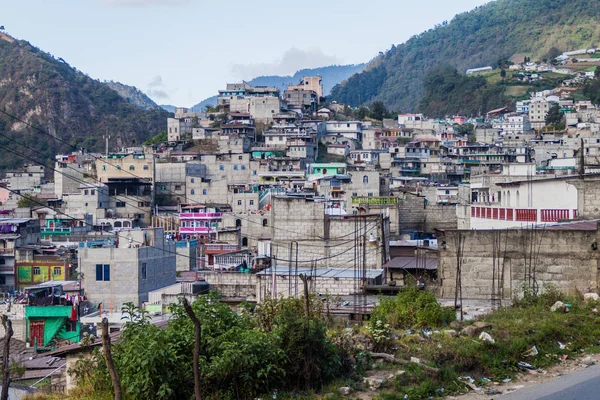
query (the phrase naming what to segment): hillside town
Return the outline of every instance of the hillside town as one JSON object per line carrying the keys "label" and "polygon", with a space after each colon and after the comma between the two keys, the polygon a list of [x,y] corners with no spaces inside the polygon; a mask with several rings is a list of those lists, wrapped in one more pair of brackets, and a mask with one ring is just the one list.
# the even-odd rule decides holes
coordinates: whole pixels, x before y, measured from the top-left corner
{"label": "hillside town", "polygon": [[[441,119],[414,112],[359,118],[355,108],[329,100],[324,94],[322,76],[306,76],[286,90],[243,82],[225,84],[218,92],[217,105],[199,113],[180,106],[164,123],[165,135],[124,147],[106,133],[103,153],[72,146],[71,151],[56,155],[51,167],[24,153],[22,168],[7,171],[0,185],[0,291],[6,300],[0,307],[12,320],[13,339],[24,343],[30,354],[39,354],[41,358],[25,359],[22,380],[51,378],[67,391],[76,385],[67,368],[81,356],[79,342],[86,334],[99,336],[104,319],[116,341],[124,326],[123,309],[132,306],[146,311],[153,325],[167,324],[171,306],[213,291],[219,294],[220,301],[237,310],[244,304],[260,305],[272,299],[300,298],[308,293],[328,303],[328,311],[344,321],[365,320],[385,295],[395,295],[413,285],[460,309],[466,317],[510,303],[523,288],[536,292],[552,287],[566,294],[594,294],[599,289],[600,151],[600,110],[592,100],[572,95],[584,83],[600,79],[597,70],[570,70],[571,65],[596,65],[595,48],[560,54],[552,63],[525,62],[507,67],[515,79],[535,83],[549,73],[568,76],[559,87],[530,93],[530,97],[511,106],[481,112],[478,116],[454,115]],[[491,66],[466,70],[467,76],[494,72]]]}

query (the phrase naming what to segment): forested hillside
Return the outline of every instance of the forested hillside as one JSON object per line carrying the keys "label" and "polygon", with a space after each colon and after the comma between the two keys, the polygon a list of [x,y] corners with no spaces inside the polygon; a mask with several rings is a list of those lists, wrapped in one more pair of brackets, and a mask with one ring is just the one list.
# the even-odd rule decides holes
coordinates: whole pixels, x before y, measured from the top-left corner
{"label": "forested hillside", "polygon": [[451,65],[463,74],[466,69],[490,65],[495,66],[499,59],[528,56],[533,60],[540,60],[556,49],[563,51],[600,46],[600,2],[596,0],[497,0],[455,17],[450,23],[444,22],[434,28],[413,37],[405,43],[393,47],[368,65],[364,72],[356,74],[332,90],[331,99],[354,106],[380,100],[390,109],[406,112],[415,111],[424,93],[423,78],[428,70],[441,65]]}
{"label": "forested hillside", "polygon": [[[0,133],[28,145],[27,149],[17,147],[14,141],[0,136],[0,145],[10,147],[45,161],[52,159],[57,152],[70,150],[70,148],[33,128],[29,124],[40,128],[57,138],[81,148],[96,150],[103,148],[102,136],[108,133],[111,137],[111,145],[115,150],[120,146],[143,142],[146,138],[154,136],[166,127],[166,119],[170,114],[162,109],[144,110],[126,100],[106,84],[93,79],[72,67],[63,60],[44,52],[25,41],[15,40],[4,34],[0,39],[0,110],[5,112],[0,115]],[[15,155],[4,153],[0,160],[0,171],[22,165],[25,161]]]}

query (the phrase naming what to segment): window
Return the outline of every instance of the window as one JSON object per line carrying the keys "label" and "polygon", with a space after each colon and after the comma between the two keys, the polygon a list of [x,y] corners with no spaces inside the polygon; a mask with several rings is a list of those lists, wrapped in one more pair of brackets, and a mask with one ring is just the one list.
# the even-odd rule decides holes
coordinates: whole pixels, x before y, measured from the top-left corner
{"label": "window", "polygon": [[370,191],[367,195],[369,196],[367,197],[372,197],[373,195],[372,191],[371,193]]}
{"label": "window", "polygon": [[0,265],[5,265],[6,262],[4,258],[0,258]]}
{"label": "window", "polygon": [[84,189],[84,195],[88,195],[89,193],[90,192],[86,189],[85,191]]}
{"label": "window", "polygon": [[251,171],[253,172],[252,175],[257,175],[257,171],[255,170]]}
{"label": "window", "polygon": [[254,200],[249,200],[249,205],[253,206],[254,204]]}
{"label": "window", "polygon": [[166,191],[167,190],[166,185],[161,185],[160,188],[162,191]]}
{"label": "window", "polygon": [[237,219],[236,222],[236,227],[240,227],[242,226],[242,222],[241,219]]}
{"label": "window", "polygon": [[58,276],[62,274],[62,270],[61,267],[54,267],[53,275],[56,276]]}
{"label": "window", "polygon": [[268,221],[267,219],[263,219],[262,222],[263,227],[267,227],[268,225]]}
{"label": "window", "polygon": [[104,164],[102,167],[102,171],[106,171],[106,167]]}
{"label": "window", "polygon": [[195,190],[193,189],[191,189],[191,193],[190,191],[191,195],[193,195],[195,194]]}
{"label": "window", "polygon": [[203,189],[203,193],[202,191],[203,195],[207,195],[207,189]]}
{"label": "window", "polygon": [[367,175],[366,175],[364,176],[363,177],[363,183],[366,184],[367,184],[369,180]]}
{"label": "window", "polygon": [[353,192],[352,195],[352,197],[357,197],[358,196],[357,192]]}
{"label": "window", "polygon": [[96,281],[110,281],[110,265],[108,264],[96,264]]}
{"label": "window", "polygon": [[246,168],[243,164],[241,167],[241,170],[246,170]]}
{"label": "window", "polygon": [[181,190],[181,185],[175,185],[175,189],[176,191]]}
{"label": "window", "polygon": [[40,275],[41,273],[40,267],[33,267],[33,275]]}
{"label": "window", "polygon": [[233,169],[236,170],[238,170],[238,165],[234,165]]}
{"label": "window", "polygon": [[141,264],[141,278],[142,280],[146,280],[147,276],[147,262],[146,264],[145,262]]}
{"label": "window", "polygon": [[220,165],[219,168],[219,170],[223,171],[225,169],[224,166],[225,165]]}
{"label": "window", "polygon": [[96,191],[95,190],[91,190],[90,193],[91,195],[95,195],[96,193]]}
{"label": "window", "polygon": [[242,160],[243,158],[243,156],[241,155],[237,157],[239,158],[237,159]]}
{"label": "window", "polygon": [[129,168],[130,172],[131,171],[135,170],[135,166],[134,165],[130,165]]}
{"label": "window", "polygon": [[121,170],[121,167],[120,166],[116,166],[117,171],[118,170]]}
{"label": "window", "polygon": [[192,177],[190,182],[192,183],[195,183],[195,179],[193,178]]}
{"label": "window", "polygon": [[126,205],[126,203],[122,201],[117,201],[116,203],[116,207],[119,208],[124,208]]}
{"label": "window", "polygon": [[149,166],[148,165],[144,165],[143,168],[143,170],[149,170]]}
{"label": "window", "polygon": [[143,207],[144,206],[144,202],[138,202],[138,207]]}
{"label": "window", "polygon": [[238,200],[237,203],[238,206],[241,206],[242,204],[242,200]]}

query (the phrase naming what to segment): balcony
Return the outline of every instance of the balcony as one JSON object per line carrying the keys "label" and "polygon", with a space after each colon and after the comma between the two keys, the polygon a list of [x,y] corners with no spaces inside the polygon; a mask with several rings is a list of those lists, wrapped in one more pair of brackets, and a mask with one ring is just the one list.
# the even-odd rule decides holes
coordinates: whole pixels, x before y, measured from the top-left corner
{"label": "balcony", "polygon": [[4,255],[9,256],[14,255],[14,248],[0,248],[0,255]]}
{"label": "balcony", "polygon": [[181,218],[179,219],[221,219],[222,215],[222,213],[180,213],[179,217]]}
{"label": "balcony", "polygon": [[216,227],[180,227],[179,230],[180,233],[189,233],[187,234],[200,233],[205,234],[214,232],[218,231]]}
{"label": "balcony", "polygon": [[239,250],[237,245],[233,244],[216,244],[212,243],[214,244],[206,244],[205,247],[205,254],[221,254],[230,252],[234,252]]}
{"label": "balcony", "polygon": [[42,227],[41,230],[41,235],[70,235],[71,233],[71,228],[69,227]]}

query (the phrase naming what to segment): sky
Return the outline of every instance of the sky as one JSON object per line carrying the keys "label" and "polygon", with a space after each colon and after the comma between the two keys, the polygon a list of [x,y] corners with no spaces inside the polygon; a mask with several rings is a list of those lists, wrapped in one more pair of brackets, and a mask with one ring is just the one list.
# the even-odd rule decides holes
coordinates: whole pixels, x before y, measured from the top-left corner
{"label": "sky", "polygon": [[296,2],[271,0],[0,0],[0,23],[11,36],[25,40],[45,51],[62,58],[72,66],[96,79],[117,81],[138,87],[158,103],[189,107],[215,94],[229,82],[248,80],[260,75],[293,75],[298,69],[340,64],[354,64],[367,62],[378,54],[441,22],[485,3],[490,0],[307,0]]}

